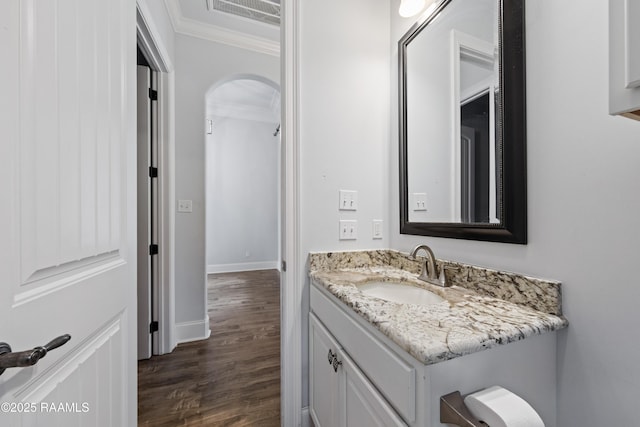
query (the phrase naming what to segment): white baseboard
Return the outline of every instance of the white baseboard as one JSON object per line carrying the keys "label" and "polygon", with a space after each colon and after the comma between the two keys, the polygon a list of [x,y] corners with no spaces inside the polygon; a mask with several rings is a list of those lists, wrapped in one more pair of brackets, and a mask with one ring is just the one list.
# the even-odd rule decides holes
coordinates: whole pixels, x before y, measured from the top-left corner
{"label": "white baseboard", "polygon": [[205,319],[198,321],[185,322],[176,324],[176,331],[177,343],[183,343],[201,340],[208,339],[210,335],[209,320],[208,314]]}
{"label": "white baseboard", "polygon": [[313,427],[313,422],[312,424],[310,413],[308,405],[307,407],[302,408],[302,414],[301,427]]}
{"label": "white baseboard", "polygon": [[248,271],[263,270],[278,269],[279,267],[278,261],[266,261],[264,262],[238,263],[228,264],[213,264],[207,266],[207,274],[218,273],[237,272]]}

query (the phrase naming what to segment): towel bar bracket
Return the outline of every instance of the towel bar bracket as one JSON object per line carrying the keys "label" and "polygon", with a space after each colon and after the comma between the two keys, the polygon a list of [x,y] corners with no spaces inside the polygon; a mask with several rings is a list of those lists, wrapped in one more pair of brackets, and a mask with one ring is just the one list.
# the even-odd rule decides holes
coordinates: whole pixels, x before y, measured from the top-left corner
{"label": "towel bar bracket", "polygon": [[464,403],[463,399],[459,391],[456,391],[440,397],[440,422],[452,424],[462,427],[488,427],[488,424],[475,418],[470,412]]}

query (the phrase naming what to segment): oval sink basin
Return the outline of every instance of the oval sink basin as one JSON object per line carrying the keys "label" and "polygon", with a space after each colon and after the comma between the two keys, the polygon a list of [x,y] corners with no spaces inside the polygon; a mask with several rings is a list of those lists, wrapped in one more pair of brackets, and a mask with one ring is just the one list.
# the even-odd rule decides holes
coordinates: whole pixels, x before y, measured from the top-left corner
{"label": "oval sink basin", "polygon": [[389,282],[370,282],[362,284],[356,286],[364,294],[392,302],[404,304],[414,304],[426,306],[445,301],[443,298],[427,290],[413,286],[404,284]]}

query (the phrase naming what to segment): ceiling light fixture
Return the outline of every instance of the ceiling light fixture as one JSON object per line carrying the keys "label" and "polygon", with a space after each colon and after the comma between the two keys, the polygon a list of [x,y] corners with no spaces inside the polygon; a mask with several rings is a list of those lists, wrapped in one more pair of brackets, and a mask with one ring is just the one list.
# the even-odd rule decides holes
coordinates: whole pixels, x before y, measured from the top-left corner
{"label": "ceiling light fixture", "polygon": [[423,10],[425,6],[426,2],[425,0],[401,0],[401,2],[398,13],[402,17],[408,18],[413,16],[417,14]]}

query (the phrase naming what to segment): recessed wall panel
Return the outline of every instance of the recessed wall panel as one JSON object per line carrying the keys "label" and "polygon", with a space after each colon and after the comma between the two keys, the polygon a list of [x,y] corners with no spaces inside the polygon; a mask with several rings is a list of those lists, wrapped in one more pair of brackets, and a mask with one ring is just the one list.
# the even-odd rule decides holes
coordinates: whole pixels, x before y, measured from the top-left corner
{"label": "recessed wall panel", "polygon": [[80,95],[78,83],[79,79],[79,66],[62,69],[65,64],[78,64],[79,58],[79,40],[78,33],[77,0],[66,0],[59,2],[57,14],[58,26],[57,30],[58,44],[65,47],[59,50],[57,81],[58,85],[59,158],[60,184],[60,210],[65,213],[60,216],[60,255],[62,259],[81,259],[80,244],[80,175],[79,171],[80,157],[79,119],[80,115],[79,103]]}
{"label": "recessed wall panel", "polygon": [[46,278],[91,264],[88,260],[100,261],[104,255],[119,250],[120,226],[121,145],[124,140],[122,111],[123,51],[120,23],[121,3],[92,0],[73,0],[41,1],[27,0],[21,11],[22,26],[20,71],[31,83],[21,85],[20,203],[21,235],[21,267],[23,284],[46,283]]}
{"label": "recessed wall panel", "polygon": [[24,425],[72,427],[125,425],[111,418],[115,405],[118,412],[122,410],[121,401],[122,397],[120,391],[126,379],[123,375],[122,362],[126,357],[122,349],[122,319],[118,318],[98,330],[70,357],[62,360],[40,375],[25,388],[17,393],[21,402],[37,405],[35,413],[26,413],[22,416]]}

